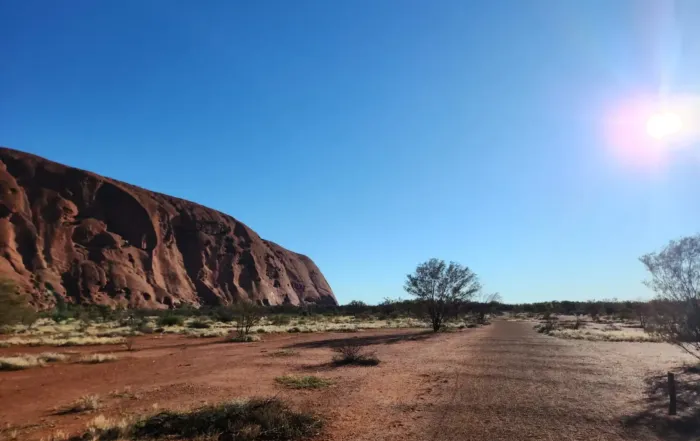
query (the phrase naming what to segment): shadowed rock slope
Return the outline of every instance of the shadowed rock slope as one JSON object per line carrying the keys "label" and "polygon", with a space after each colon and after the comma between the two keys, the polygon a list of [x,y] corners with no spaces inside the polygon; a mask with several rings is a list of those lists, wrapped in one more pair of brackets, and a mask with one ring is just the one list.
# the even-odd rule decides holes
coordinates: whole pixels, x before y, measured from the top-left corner
{"label": "shadowed rock slope", "polygon": [[69,302],[160,308],[181,304],[230,304],[247,298],[263,305],[317,303],[337,303],[333,292],[322,274],[312,260],[261,238],[247,226],[230,216],[194,203],[154,192],[7,148],[0,148],[0,276],[13,280],[32,296],[32,302],[39,307],[49,307],[61,296]]}

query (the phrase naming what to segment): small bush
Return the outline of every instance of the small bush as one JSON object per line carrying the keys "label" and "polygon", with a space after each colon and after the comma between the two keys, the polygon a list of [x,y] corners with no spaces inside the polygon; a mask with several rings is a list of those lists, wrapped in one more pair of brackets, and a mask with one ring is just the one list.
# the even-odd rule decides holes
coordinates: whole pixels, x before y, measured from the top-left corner
{"label": "small bush", "polygon": [[333,364],[340,366],[341,365],[349,365],[372,366],[378,365],[380,361],[376,356],[374,352],[365,352],[364,347],[357,344],[346,344],[334,349],[334,351],[338,353],[333,359]]}
{"label": "small bush", "polygon": [[161,317],[157,321],[158,326],[162,327],[171,326],[179,326],[183,325],[184,321],[183,317],[176,315],[165,315]]}
{"label": "small bush", "polygon": [[260,328],[256,330],[256,333],[261,334],[266,334],[267,332],[264,328]]}
{"label": "small bush", "polygon": [[293,389],[315,389],[328,387],[334,383],[332,381],[314,376],[306,376],[298,377],[286,375],[287,376],[276,377],[275,381],[280,384]]}
{"label": "small bush", "polygon": [[97,440],[108,440],[121,438],[140,439],[198,439],[216,434],[214,439],[225,440],[248,441],[264,440],[269,441],[288,441],[310,437],[317,434],[322,425],[322,421],[312,414],[293,411],[280,400],[274,399],[256,399],[227,403],[205,407],[189,412],[165,411],[149,417],[126,428],[117,429],[113,426],[108,426],[109,432],[96,430]]}
{"label": "small bush", "polygon": [[86,354],[81,357],[78,361],[79,363],[88,364],[98,364],[117,360],[117,356],[113,354]]}
{"label": "small bush", "polygon": [[261,341],[260,337],[259,337],[255,335],[243,335],[236,333],[232,333],[227,337],[226,341],[231,342],[256,342]]}
{"label": "small bush", "polygon": [[153,334],[156,330],[152,325],[145,323],[140,325],[136,328],[136,332],[147,335]]}
{"label": "small bush", "polygon": [[73,403],[57,413],[62,414],[66,414],[87,412],[96,410],[100,408],[100,403],[99,396],[95,395],[86,395],[81,397]]}
{"label": "small bush", "polygon": [[235,313],[233,309],[229,307],[221,307],[216,310],[214,314],[214,318],[219,321],[225,323],[229,323],[234,321],[236,317]]}
{"label": "small bush", "polygon": [[204,320],[200,319],[197,319],[187,324],[188,328],[195,329],[207,329],[211,328],[211,324],[208,322]]}
{"label": "small bush", "polygon": [[292,327],[287,330],[288,333],[297,333],[301,332],[301,329],[298,327]]}
{"label": "small bush", "polygon": [[277,326],[282,326],[289,325],[291,322],[291,318],[287,315],[274,315],[268,318],[268,319],[271,324]]}

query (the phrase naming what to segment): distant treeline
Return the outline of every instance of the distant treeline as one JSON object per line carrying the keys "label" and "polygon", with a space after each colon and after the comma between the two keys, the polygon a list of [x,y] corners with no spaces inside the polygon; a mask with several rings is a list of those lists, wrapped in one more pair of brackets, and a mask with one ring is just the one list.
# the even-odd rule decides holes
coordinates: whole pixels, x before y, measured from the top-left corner
{"label": "distant treeline", "polygon": [[[577,301],[559,301],[522,304],[467,302],[452,305],[456,315],[478,315],[510,313],[588,315],[594,317],[602,315],[611,315],[629,318],[636,318],[650,308],[650,303],[611,300],[581,302]],[[235,306],[204,306],[197,308],[185,305],[170,309],[115,309],[102,305],[81,305],[59,302],[53,310],[45,311],[40,315],[62,321],[70,318],[88,320],[111,320],[135,317],[174,315],[184,317],[211,317],[225,322],[233,319]],[[289,305],[270,306],[262,308],[265,315],[311,316],[316,315],[336,316],[345,315],[368,318],[387,319],[405,317],[420,317],[424,315],[425,303],[419,300],[388,300],[376,305],[369,305],[359,301],[353,301],[344,305],[327,305],[307,304],[299,306]]]}

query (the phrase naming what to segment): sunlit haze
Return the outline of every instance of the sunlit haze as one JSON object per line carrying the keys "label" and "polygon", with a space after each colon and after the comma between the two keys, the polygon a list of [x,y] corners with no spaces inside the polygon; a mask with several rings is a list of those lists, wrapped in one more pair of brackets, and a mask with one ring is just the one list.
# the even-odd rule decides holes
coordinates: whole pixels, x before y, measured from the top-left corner
{"label": "sunlit haze", "polygon": [[677,134],[682,128],[683,124],[679,116],[671,112],[664,112],[662,113],[657,113],[652,115],[647,122],[647,131],[651,137],[659,139],[668,137]]}

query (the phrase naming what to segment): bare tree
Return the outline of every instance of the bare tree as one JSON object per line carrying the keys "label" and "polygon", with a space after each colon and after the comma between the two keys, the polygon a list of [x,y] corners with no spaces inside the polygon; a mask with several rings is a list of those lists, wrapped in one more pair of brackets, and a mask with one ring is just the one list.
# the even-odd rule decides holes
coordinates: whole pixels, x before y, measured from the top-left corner
{"label": "bare tree", "polygon": [[503,302],[502,296],[497,292],[493,293],[483,293],[478,296],[477,301],[478,303],[474,311],[477,317],[477,323],[482,324],[486,323],[486,314],[492,314],[495,305]]}
{"label": "bare tree", "polygon": [[438,331],[447,317],[455,312],[457,304],[470,300],[481,288],[477,275],[468,268],[454,262],[447,264],[442,260],[433,258],[419,265],[413,274],[409,274],[403,288],[410,294],[425,302],[426,310],[434,332]]}
{"label": "bare tree", "polygon": [[646,329],[649,319],[652,314],[652,310],[651,305],[647,302],[640,301],[634,304],[633,308],[635,316],[636,316],[640,323],[641,328]]}
{"label": "bare tree", "polygon": [[242,301],[233,307],[233,310],[236,317],[236,330],[238,335],[242,337],[250,333],[250,329],[261,321],[262,317],[262,308],[253,302]]}
{"label": "bare tree", "polygon": [[681,347],[696,357],[700,358],[700,234],[684,238],[671,242],[659,252],[652,253],[642,256],[640,260],[651,274],[651,278],[644,283],[658,295],[658,300],[655,304],[655,316],[653,322],[649,324],[652,331],[664,337],[670,342]]}
{"label": "bare tree", "polygon": [[482,303],[488,303],[486,304],[495,303],[502,303],[503,299],[500,293],[496,292],[495,293],[481,294],[483,295],[479,296],[479,301]]}

